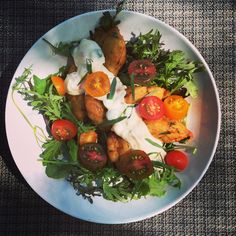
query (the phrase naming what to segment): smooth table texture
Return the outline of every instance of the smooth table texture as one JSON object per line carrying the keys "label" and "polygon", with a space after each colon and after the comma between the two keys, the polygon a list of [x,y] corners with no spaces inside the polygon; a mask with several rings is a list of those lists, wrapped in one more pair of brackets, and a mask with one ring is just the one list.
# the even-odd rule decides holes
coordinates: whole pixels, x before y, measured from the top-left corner
{"label": "smooth table texture", "polygon": [[214,159],[208,171],[197,187],[183,200],[171,209],[157,216],[135,223],[116,225],[105,225],[86,222],[73,218],[55,209],[40,198],[27,184],[16,167],[7,144],[4,122],[5,117],[4,113],[6,96],[11,79],[22,58],[35,41],[46,32],[59,23],[73,16],[90,11],[114,8],[116,1],[94,1],[90,0],[84,1],[67,0],[57,1],[12,1],[0,1],[0,99],[1,107],[0,142],[0,235],[112,235],[220,235],[236,235],[236,188],[235,184],[236,176],[236,135],[236,111],[235,99],[236,91],[235,72],[236,34],[235,30],[236,4],[234,0],[159,0],[127,1],[126,9],[146,14],[157,18],[174,27],[186,36],[198,49],[205,59],[213,73],[219,91],[222,111],[222,120],[220,140]]}

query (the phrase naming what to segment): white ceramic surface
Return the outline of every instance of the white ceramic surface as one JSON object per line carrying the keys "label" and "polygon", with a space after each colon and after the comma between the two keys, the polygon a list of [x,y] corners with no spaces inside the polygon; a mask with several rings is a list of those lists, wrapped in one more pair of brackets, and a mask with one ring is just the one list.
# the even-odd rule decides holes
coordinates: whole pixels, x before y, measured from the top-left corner
{"label": "white ceramic surface", "polygon": [[[188,125],[193,132],[195,137],[193,143],[198,147],[198,151],[196,155],[190,157],[190,164],[186,171],[178,175],[182,181],[182,185],[181,189],[170,188],[165,196],[161,198],[149,197],[145,199],[136,200],[126,203],[114,203],[99,197],[94,197],[94,203],[92,204],[76,195],[74,190],[67,181],[50,179],[45,175],[43,166],[37,160],[41,151],[35,140],[31,129],[14,106],[10,97],[10,90],[8,95],[6,107],[6,124],[7,136],[11,152],[15,162],[20,171],[33,190],[51,205],[68,214],[81,219],[94,222],[111,224],[132,222],[144,219],[160,213],[172,207],[182,199],[196,186],[203,176],[212,160],[215,151],[219,136],[220,124],[220,111],[219,98],[214,79],[205,61],[195,47],[181,34],[173,28],[158,20],[135,12],[123,11],[119,16],[121,23],[119,26],[121,32],[126,40],[131,37],[131,32],[138,34],[141,32],[145,33],[152,29],[159,29],[162,34],[162,40],[169,49],[179,49],[184,51],[189,58],[202,61],[206,69],[204,73],[199,74],[197,81],[200,89],[198,98],[192,101],[192,105],[188,121]],[[48,32],[43,36],[51,42],[55,43],[80,39],[89,36],[89,30],[93,30],[103,12],[100,11],[87,13],[70,19],[58,25]],[[12,81],[23,72],[24,68],[33,65],[33,73],[39,76],[45,76],[58,70],[58,68],[66,63],[65,59],[59,56],[53,55],[48,47],[40,38],[32,47],[25,56],[18,67]],[[15,95],[18,103],[27,115],[31,122],[41,127],[45,128],[43,118],[26,105],[19,95]]]}

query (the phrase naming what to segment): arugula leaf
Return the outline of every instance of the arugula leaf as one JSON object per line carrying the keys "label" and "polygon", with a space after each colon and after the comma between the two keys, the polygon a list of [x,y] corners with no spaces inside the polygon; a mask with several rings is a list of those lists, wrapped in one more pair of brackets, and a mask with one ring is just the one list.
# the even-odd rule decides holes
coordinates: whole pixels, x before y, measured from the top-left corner
{"label": "arugula leaf", "polygon": [[73,41],[69,43],[60,42],[58,45],[54,45],[47,40],[48,39],[42,38],[43,41],[47,43],[55,54],[67,57],[71,57],[71,52],[73,48],[79,45],[80,41],[81,40]]}
{"label": "arugula leaf", "polygon": [[67,143],[67,144],[69,151],[70,157],[72,161],[77,161],[78,146],[75,141],[76,140],[71,139],[73,140],[69,140]]}
{"label": "arugula leaf", "polygon": [[21,75],[15,79],[15,83],[13,84],[12,89],[13,90],[21,92],[21,88],[23,91],[25,87],[30,87],[30,89],[32,85],[31,84],[29,77],[31,75],[32,71],[32,66],[28,67],[30,68],[25,68],[22,74],[23,75]]}
{"label": "arugula leaf", "polygon": [[193,74],[204,70],[203,66],[200,62],[187,60],[183,51],[177,50],[170,51],[163,48],[164,44],[160,41],[161,35],[158,30],[152,30],[145,34],[141,34],[137,37],[134,35],[127,43],[127,61],[125,66],[120,74],[127,72],[128,65],[131,61],[139,59],[148,59],[152,61],[156,67],[158,71],[156,76],[150,85],[155,85],[166,88],[172,94],[178,93],[179,89],[186,88],[187,90],[186,96],[190,95],[196,97],[197,89],[193,82],[194,79]]}
{"label": "arugula leaf", "polygon": [[150,30],[149,32],[145,34],[140,34],[137,38],[135,35],[128,41],[126,45],[127,49],[127,59],[129,63],[134,60],[141,59],[149,59],[154,62],[155,61],[156,61],[159,55],[159,50],[162,44],[160,41],[161,35],[159,31],[157,30]]}
{"label": "arugula leaf", "polygon": [[190,81],[186,82],[183,86],[187,90],[185,95],[188,96],[189,94],[192,98],[196,98],[198,93],[198,89],[195,83],[193,82],[195,81]]}
{"label": "arugula leaf", "polygon": [[54,139],[51,139],[49,140],[42,145],[42,147],[44,150],[40,155],[41,158],[43,158],[43,160],[53,160],[58,157],[58,156],[62,154],[61,152],[62,142],[58,141]]}
{"label": "arugula leaf", "polygon": [[35,91],[36,92],[41,95],[43,95],[45,93],[47,86],[47,78],[45,79],[40,79],[38,76],[34,75],[33,74],[33,78]]}
{"label": "arugula leaf", "polygon": [[75,167],[71,165],[57,164],[47,164],[45,172],[46,173],[48,177],[56,179],[66,178],[69,174],[72,168],[74,168]]}
{"label": "arugula leaf", "polygon": [[155,175],[157,174],[153,174],[153,176],[152,174],[148,180],[149,192],[149,194],[152,196],[156,196],[160,197],[164,195],[166,193],[166,189],[167,183],[164,179],[160,179]]}
{"label": "arugula leaf", "polygon": [[103,187],[104,194],[104,198],[114,201],[118,201],[117,200],[121,201],[123,200],[122,197],[121,197],[118,189],[112,186],[109,186],[109,183],[105,182],[104,182],[102,187]]}

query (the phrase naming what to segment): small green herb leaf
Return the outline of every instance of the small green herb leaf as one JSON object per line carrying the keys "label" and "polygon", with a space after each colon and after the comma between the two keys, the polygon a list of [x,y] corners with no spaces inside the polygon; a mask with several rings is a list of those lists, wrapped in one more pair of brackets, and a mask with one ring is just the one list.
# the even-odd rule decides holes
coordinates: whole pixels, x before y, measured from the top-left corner
{"label": "small green herb leaf", "polygon": [[43,95],[46,90],[47,86],[47,79],[40,79],[38,76],[34,75],[33,76],[34,86],[35,90],[38,94]]}
{"label": "small green herb leaf", "polygon": [[111,99],[109,100],[113,99],[115,93],[117,81],[115,76],[112,81],[110,89],[110,93],[107,95],[107,99]]}
{"label": "small green herb leaf", "polygon": [[75,141],[76,140],[71,139],[73,140],[68,141],[67,144],[69,151],[70,156],[72,161],[77,161],[78,147]]}
{"label": "small green herb leaf", "polygon": [[65,165],[61,164],[57,163],[59,164],[47,164],[46,169],[45,171],[48,177],[56,179],[66,178],[69,174],[71,170],[74,167],[71,165]]}
{"label": "small green herb leaf", "polygon": [[115,124],[127,118],[126,116],[122,116],[120,117],[119,117],[115,119],[111,120],[107,120],[103,122],[98,125],[99,128],[103,128],[114,125]]}
{"label": "small green herb leaf", "polygon": [[52,139],[50,140],[49,140],[42,145],[42,146],[44,150],[40,156],[44,160],[52,160],[56,158],[61,154],[61,150],[62,142]]}
{"label": "small green herb leaf", "polygon": [[90,59],[86,58],[86,67],[89,74],[92,73],[92,59]]}
{"label": "small green herb leaf", "polygon": [[134,79],[134,74],[131,74],[130,78],[131,76],[131,78],[130,82],[132,95],[133,100],[135,100],[135,92]]}
{"label": "small green herb leaf", "polygon": [[148,138],[145,138],[145,140],[154,146],[156,146],[157,147],[165,150],[163,146],[155,142]]}

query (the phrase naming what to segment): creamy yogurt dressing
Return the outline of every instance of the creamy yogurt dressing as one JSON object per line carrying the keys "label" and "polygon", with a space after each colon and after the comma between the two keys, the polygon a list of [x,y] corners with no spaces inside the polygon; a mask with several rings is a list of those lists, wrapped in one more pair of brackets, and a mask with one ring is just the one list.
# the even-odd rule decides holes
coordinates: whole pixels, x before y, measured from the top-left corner
{"label": "creamy yogurt dressing", "polygon": [[[117,82],[116,86],[116,90],[113,99],[107,99],[107,96],[97,97],[97,99],[101,100],[107,109],[106,116],[108,120],[115,119],[121,116],[127,116],[127,118],[113,125],[112,130],[118,135],[124,139],[130,144],[132,149],[137,149],[145,151],[146,153],[155,152],[159,152],[164,158],[165,152],[162,148],[155,147],[146,141],[145,139],[148,138],[161,145],[162,145],[162,142],[151,135],[146,125],[140,117],[137,112],[136,108],[132,108],[129,104],[126,104],[124,98],[126,94],[126,86],[122,84],[122,83],[118,77],[116,77]],[[71,75],[71,79],[69,78],[70,74],[65,80],[73,80],[71,82],[67,81],[70,86],[67,86],[67,90],[72,90],[68,93],[75,95],[77,89],[77,94],[81,94],[81,90],[78,86],[78,84],[87,72],[87,65],[86,67],[87,60],[90,60],[92,67],[92,72],[101,71],[107,74],[110,80],[110,84],[115,76],[109,71],[106,68],[103,64],[105,63],[105,58],[101,49],[97,43],[91,40],[83,39],[78,47],[75,48],[72,54],[74,58],[75,63],[78,69],[76,74]],[[156,158],[160,160],[160,156]]]}

